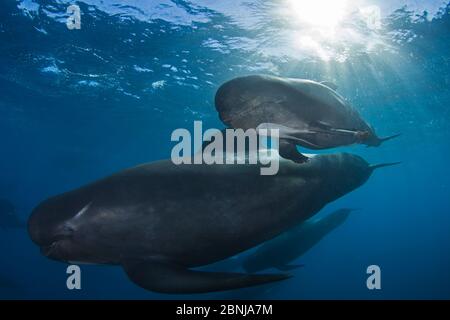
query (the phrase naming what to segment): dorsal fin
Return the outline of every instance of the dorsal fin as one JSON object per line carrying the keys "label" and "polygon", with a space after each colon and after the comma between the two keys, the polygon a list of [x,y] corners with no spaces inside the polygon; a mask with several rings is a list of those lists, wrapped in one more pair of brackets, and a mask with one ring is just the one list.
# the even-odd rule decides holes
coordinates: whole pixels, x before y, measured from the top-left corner
{"label": "dorsal fin", "polygon": [[330,88],[335,91],[337,90],[338,86],[332,82],[328,81],[324,81],[320,82],[321,84],[326,86]]}

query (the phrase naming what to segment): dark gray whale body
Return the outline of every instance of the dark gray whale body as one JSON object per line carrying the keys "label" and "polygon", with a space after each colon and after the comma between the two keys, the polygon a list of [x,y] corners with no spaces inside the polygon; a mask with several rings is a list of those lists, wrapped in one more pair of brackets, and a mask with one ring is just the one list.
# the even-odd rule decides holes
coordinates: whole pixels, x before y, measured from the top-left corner
{"label": "dark gray whale body", "polygon": [[218,90],[215,97],[215,104],[220,118],[223,123],[231,128],[249,129],[264,128],[278,128],[280,133],[280,155],[288,159],[301,163],[308,159],[297,151],[296,145],[316,150],[360,143],[370,146],[378,146],[384,141],[394,138],[399,135],[383,138],[378,138],[374,131],[361,117],[358,112],[347,103],[344,98],[335,91],[335,86],[327,82],[319,83],[311,80],[287,78],[261,75],[252,75],[233,79],[223,84]]}
{"label": "dark gray whale body", "polygon": [[244,269],[248,272],[255,272],[274,267],[284,271],[299,267],[299,265],[290,265],[291,262],[304,254],[318,243],[329,233],[346,221],[352,210],[347,208],[337,210],[320,219],[310,220],[306,221],[264,244],[253,253],[245,258],[243,262]]}
{"label": "dark gray whale body", "polygon": [[190,268],[206,265],[234,255],[272,238],[312,216],[328,203],[361,186],[370,176],[374,168],[361,158],[350,154],[317,155],[302,165],[280,158],[280,170],[276,176],[260,176],[259,165],[174,165],[169,159],[142,165],[126,170],[76,190],[51,198],[41,203],[33,212],[28,223],[29,236],[40,247],[43,254],[55,260],[122,265],[130,279],[140,286],[149,290],[170,293],[196,293],[231,289],[266,283],[287,278],[285,274],[252,275],[235,273],[219,273],[195,271]]}

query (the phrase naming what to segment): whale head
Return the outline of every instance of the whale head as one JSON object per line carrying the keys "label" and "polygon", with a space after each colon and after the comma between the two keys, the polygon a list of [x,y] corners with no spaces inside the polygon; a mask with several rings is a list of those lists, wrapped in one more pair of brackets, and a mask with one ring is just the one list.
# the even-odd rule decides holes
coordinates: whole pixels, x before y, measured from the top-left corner
{"label": "whale head", "polygon": [[39,246],[43,255],[52,259],[62,261],[76,260],[83,261],[82,257],[86,256],[86,254],[77,243],[77,222],[89,209],[91,203],[82,197],[66,194],[63,196],[57,196],[44,201],[33,210],[28,221],[28,232],[32,241]]}

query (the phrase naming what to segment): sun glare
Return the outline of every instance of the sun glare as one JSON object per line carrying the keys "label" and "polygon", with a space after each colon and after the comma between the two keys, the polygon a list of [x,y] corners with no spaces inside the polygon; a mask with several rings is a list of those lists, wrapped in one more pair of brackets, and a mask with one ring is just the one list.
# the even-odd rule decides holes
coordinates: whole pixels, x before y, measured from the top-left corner
{"label": "sun glare", "polygon": [[313,26],[322,27],[331,29],[337,26],[343,19],[346,13],[348,1],[346,0],[288,0],[294,14],[300,23],[304,23]]}
{"label": "sun glare", "polygon": [[303,50],[317,56],[321,59],[326,62],[330,60],[330,53],[329,53],[316,41],[311,37],[309,36],[299,36],[297,45]]}
{"label": "sun glare", "polygon": [[384,45],[383,40],[379,36],[379,31],[382,26],[382,13],[380,7],[374,5],[364,6],[362,0],[282,0],[284,5],[278,12],[288,24],[289,36],[289,47],[294,49],[299,57],[318,58],[326,63],[333,61],[343,62],[354,52],[369,52]]}

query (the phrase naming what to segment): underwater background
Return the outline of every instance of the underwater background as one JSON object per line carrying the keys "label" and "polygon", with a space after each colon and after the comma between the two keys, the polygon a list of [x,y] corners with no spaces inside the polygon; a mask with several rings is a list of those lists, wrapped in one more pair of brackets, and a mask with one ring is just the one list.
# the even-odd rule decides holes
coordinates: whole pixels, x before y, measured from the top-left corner
{"label": "underwater background", "polygon": [[[257,299],[414,299],[450,299],[450,293],[450,14],[450,4],[445,1],[338,0],[334,1],[273,0],[269,1],[220,0],[48,1],[4,1],[0,6],[0,197],[14,204],[21,219],[26,220],[32,209],[42,200],[137,164],[170,157],[171,148],[170,133],[177,128],[192,129],[194,120],[202,120],[205,127],[223,128],[214,106],[214,94],[220,84],[234,77],[251,74],[266,74],[335,82],[339,90],[376,130],[379,136],[401,133],[401,137],[374,148],[355,146],[324,151],[329,152],[347,151],[360,155],[371,163],[402,161],[401,165],[377,171],[364,186],[323,208],[319,216],[343,207],[360,208],[348,220],[297,261],[305,266],[292,272],[294,277],[286,281],[266,286],[209,294],[187,295],[164,295],[146,291],[131,283],[120,267],[82,265],[82,290],[69,291],[66,287],[66,265],[45,258],[29,238],[25,229],[0,229],[0,298],[125,299],[226,299],[230,298]],[[366,268],[373,263],[381,267],[381,290],[368,290]],[[72,3],[81,8],[81,30],[68,30],[66,9]]]}

